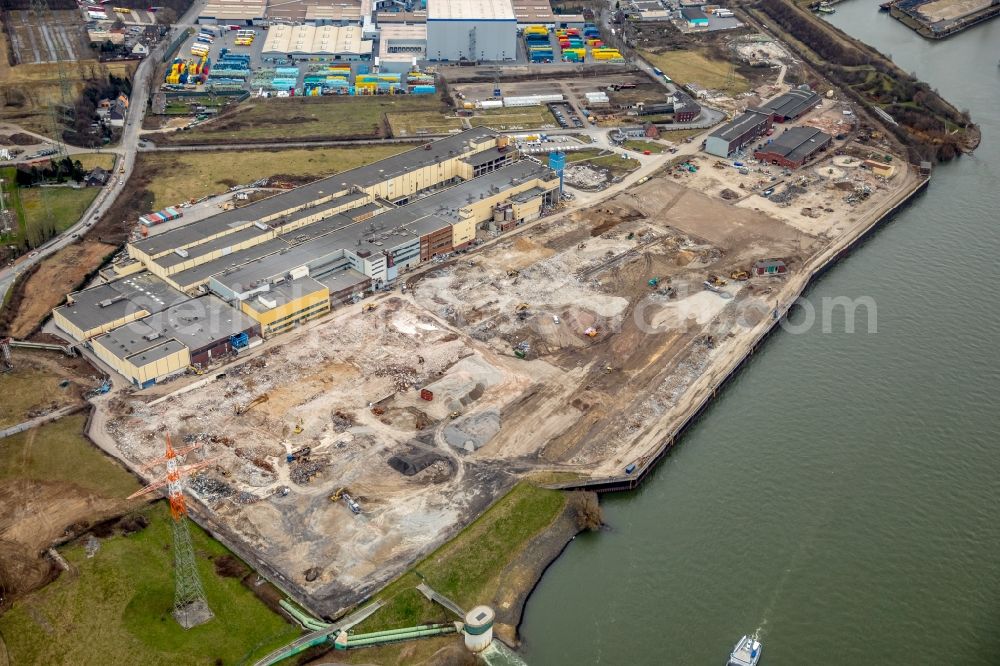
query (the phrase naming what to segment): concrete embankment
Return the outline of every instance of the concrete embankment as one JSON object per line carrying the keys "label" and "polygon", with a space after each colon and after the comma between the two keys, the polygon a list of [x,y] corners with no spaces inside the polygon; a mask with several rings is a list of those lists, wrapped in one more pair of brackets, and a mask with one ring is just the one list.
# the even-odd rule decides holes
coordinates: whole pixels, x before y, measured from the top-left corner
{"label": "concrete embankment", "polygon": [[872,212],[869,218],[860,222],[825,249],[807,261],[800,272],[791,276],[779,295],[778,315],[762,322],[737,337],[729,351],[719,355],[691,388],[690,398],[675,420],[676,425],[661,439],[655,449],[643,457],[632,473],[548,485],[554,489],[579,489],[601,493],[631,490],[639,486],[660,461],[669,453],[689,426],[701,415],[724,385],[731,380],[762,344],[781,324],[793,304],[816,279],[852,250],[856,245],[890,219],[928,185],[930,179],[921,177],[890,200],[886,207]]}

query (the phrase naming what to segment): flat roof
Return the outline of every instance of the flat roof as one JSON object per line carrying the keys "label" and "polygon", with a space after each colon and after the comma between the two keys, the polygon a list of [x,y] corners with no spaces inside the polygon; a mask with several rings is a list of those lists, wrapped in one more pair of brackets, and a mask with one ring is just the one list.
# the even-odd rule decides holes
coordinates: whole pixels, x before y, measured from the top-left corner
{"label": "flat roof", "polygon": [[497,137],[498,133],[485,127],[467,130],[426,144],[429,148],[419,147],[358,168],[339,173],[230,211],[224,212],[134,243],[136,248],[152,256],[201,241],[204,237],[216,234],[308,204],[319,198],[346,191],[352,184],[362,188],[372,186],[392,178],[467,152],[467,141],[479,142]]}
{"label": "flat roof", "polygon": [[318,281],[327,286],[332,294],[344,291],[352,288],[360,284],[370,281],[367,276],[353,269],[348,269],[340,271],[321,277]]}
{"label": "flat roof", "polygon": [[427,12],[422,10],[410,12],[377,12],[376,17],[376,22],[381,28],[385,24],[425,24],[427,17]]}
{"label": "flat roof", "polygon": [[268,5],[267,14],[268,19],[300,23],[304,21],[321,19],[330,20],[357,21],[362,15],[366,14],[365,3],[354,0],[271,0]]}
{"label": "flat roof", "polygon": [[424,214],[433,214],[453,222],[459,220],[458,209],[478,201],[482,193],[502,192],[534,178],[554,178],[551,169],[529,159],[522,159],[484,175],[412,201],[401,210],[418,210]]}
{"label": "flat roof", "polygon": [[546,24],[555,22],[555,17],[550,3],[546,0],[512,0],[513,10],[519,24]]}
{"label": "flat roof", "polygon": [[362,27],[355,25],[340,26],[330,25],[317,26],[307,25],[286,26],[282,25],[275,25],[268,29],[262,52],[266,54],[319,55],[331,55],[344,54],[359,55],[372,54],[372,41],[362,39]]}
{"label": "flat roof", "polygon": [[761,152],[779,155],[796,162],[803,161],[815,152],[829,143],[832,137],[819,129],[807,126],[788,128],[770,143],[761,148]]}
{"label": "flat roof", "polygon": [[185,345],[175,339],[170,339],[165,341],[150,348],[131,355],[126,358],[129,362],[138,367],[144,366],[170,356],[185,349]]}
{"label": "flat roof", "polygon": [[158,312],[177,303],[189,300],[189,296],[175,289],[160,278],[148,272],[143,272],[70,294],[72,302],[55,309],[65,318],[84,332],[118,320],[142,310],[151,313]]}
{"label": "flat roof", "polygon": [[[123,325],[93,339],[118,358],[125,360],[130,359],[144,353],[142,357],[132,361],[137,365],[143,365],[159,359],[186,347],[171,337],[165,337],[149,325],[143,319]],[[165,348],[165,343],[173,343]]]}
{"label": "flat roof", "polygon": [[179,340],[193,352],[212,346],[232,335],[254,328],[257,324],[254,320],[216,296],[209,294],[172,307],[142,320],[141,321],[164,338],[173,338]]}
{"label": "flat roof", "polygon": [[708,20],[707,14],[698,7],[683,7],[681,10],[681,15],[686,19],[690,20],[699,19]]}
{"label": "flat roof", "polygon": [[797,117],[813,106],[821,99],[819,94],[810,90],[793,89],[760,105],[761,109],[768,111],[775,115],[779,115],[788,118],[793,118]]}
{"label": "flat roof", "polygon": [[286,241],[278,237],[248,248],[218,258],[192,268],[181,271],[172,275],[171,279],[180,285],[186,286],[202,282],[212,276],[228,269],[235,268],[260,257],[280,251],[290,246]]}
{"label": "flat roof", "polygon": [[770,116],[768,112],[752,109],[747,110],[709,135],[710,138],[720,138],[726,141],[731,141],[739,137],[745,132],[751,128],[763,123],[767,122]]}
{"label": "flat roof", "polygon": [[[311,277],[310,275],[277,284],[270,284],[268,291],[258,293],[246,302],[257,312],[266,312],[282,306],[306,295],[326,290],[328,286]],[[270,306],[261,300],[261,296],[274,301],[274,305]]]}
{"label": "flat roof", "polygon": [[220,19],[246,20],[263,19],[266,14],[266,0],[208,0],[207,4],[199,13],[200,17]]}
{"label": "flat roof", "polygon": [[516,20],[511,0],[428,0],[427,7],[427,15],[428,21],[440,20],[447,21],[512,21]]}
{"label": "flat roof", "polygon": [[183,256],[175,251],[162,256],[154,261],[163,268],[169,268],[181,263],[251,240],[272,234],[272,229],[261,229],[255,225],[250,226],[232,233],[216,238],[211,241],[193,246],[183,252],[188,256]]}

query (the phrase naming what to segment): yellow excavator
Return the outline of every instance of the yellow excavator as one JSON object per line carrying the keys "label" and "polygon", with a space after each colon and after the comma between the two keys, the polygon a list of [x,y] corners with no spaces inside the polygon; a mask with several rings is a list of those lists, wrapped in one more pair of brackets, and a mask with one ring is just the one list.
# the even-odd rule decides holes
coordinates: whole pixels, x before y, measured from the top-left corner
{"label": "yellow excavator", "polygon": [[301,417],[297,420],[294,430],[293,429],[294,434],[298,434],[302,433],[304,429]]}

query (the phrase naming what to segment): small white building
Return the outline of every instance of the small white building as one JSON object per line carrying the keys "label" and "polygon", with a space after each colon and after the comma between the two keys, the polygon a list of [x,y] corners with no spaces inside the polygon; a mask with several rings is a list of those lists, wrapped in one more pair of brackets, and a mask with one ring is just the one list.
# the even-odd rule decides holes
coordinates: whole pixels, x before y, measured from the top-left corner
{"label": "small white building", "polygon": [[149,49],[146,45],[141,42],[137,42],[133,47],[131,51],[133,55],[145,56],[149,54]]}

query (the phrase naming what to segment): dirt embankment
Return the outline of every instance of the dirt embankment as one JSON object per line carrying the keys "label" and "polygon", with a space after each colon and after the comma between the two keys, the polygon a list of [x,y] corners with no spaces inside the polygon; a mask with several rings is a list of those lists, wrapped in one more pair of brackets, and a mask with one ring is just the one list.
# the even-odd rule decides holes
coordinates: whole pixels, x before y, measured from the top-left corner
{"label": "dirt embankment", "polygon": [[4,312],[2,321],[8,334],[16,338],[26,338],[36,331],[52,310],[63,302],[66,294],[82,286],[104,262],[107,256],[115,251],[116,245],[86,239],[68,246],[41,262],[30,276],[16,284],[8,306]]}

